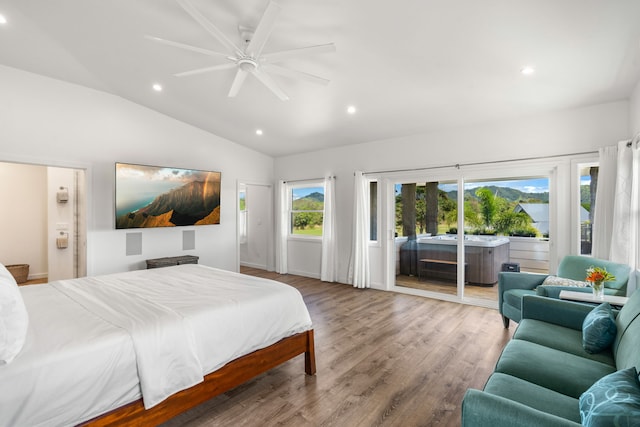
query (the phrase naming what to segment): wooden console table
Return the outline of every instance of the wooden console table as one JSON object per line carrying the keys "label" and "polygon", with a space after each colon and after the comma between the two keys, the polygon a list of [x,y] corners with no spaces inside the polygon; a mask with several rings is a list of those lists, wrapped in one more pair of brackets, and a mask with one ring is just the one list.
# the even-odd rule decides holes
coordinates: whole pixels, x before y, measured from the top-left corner
{"label": "wooden console table", "polygon": [[163,267],[179,265],[184,264],[198,264],[199,257],[192,255],[186,255],[182,256],[166,257],[161,258],[151,259],[146,260],[147,269]]}

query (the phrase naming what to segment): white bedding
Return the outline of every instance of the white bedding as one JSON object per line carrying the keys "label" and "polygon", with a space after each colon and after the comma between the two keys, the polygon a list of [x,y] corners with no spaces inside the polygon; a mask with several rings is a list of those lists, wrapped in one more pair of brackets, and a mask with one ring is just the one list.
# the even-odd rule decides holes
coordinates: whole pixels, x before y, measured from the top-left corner
{"label": "white bedding", "polygon": [[[11,364],[0,366],[0,426],[73,425],[140,398],[142,388],[145,405],[152,406],[171,393],[201,381],[202,377],[236,358],[274,343],[285,337],[310,329],[311,321],[301,296],[297,290],[281,283],[191,264],[167,268],[147,270],[22,287],[21,291],[29,312],[30,323],[25,347]],[[186,375],[172,376],[166,373],[179,371]],[[171,327],[157,328],[158,321]]]}

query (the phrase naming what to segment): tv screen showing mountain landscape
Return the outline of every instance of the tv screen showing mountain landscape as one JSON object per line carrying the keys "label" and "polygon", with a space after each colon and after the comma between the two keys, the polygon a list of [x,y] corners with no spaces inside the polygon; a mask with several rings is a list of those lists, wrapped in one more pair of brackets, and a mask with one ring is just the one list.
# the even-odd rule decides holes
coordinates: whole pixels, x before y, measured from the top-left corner
{"label": "tv screen showing mountain landscape", "polygon": [[221,173],[217,172],[175,168],[116,163],[115,202],[116,229],[163,227],[220,224],[220,195]]}

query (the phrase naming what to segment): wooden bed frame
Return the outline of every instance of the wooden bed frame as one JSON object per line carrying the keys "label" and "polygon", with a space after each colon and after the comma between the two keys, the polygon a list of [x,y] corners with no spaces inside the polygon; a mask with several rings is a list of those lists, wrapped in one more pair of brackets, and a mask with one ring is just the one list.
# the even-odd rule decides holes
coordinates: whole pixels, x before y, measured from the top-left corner
{"label": "wooden bed frame", "polygon": [[170,419],[267,371],[303,353],[305,354],[305,371],[307,375],[314,375],[316,371],[314,341],[314,330],[309,330],[284,339],[268,347],[253,352],[230,362],[218,370],[206,375],[203,382],[173,395],[161,403],[145,411],[142,399],[128,404],[81,424],[81,426],[133,426],[156,425]]}

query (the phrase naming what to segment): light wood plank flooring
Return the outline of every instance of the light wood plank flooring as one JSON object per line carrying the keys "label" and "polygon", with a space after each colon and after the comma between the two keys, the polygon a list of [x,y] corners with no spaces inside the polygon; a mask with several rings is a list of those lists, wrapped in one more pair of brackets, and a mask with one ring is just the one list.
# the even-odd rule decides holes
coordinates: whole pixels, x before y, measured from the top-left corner
{"label": "light wood plank flooring", "polygon": [[317,376],[305,376],[303,356],[298,357],[166,423],[164,427],[246,426],[460,426],[460,402],[467,387],[481,388],[492,371],[502,349],[515,329],[504,330],[498,311],[483,308],[388,292],[355,289],[349,285],[327,283],[294,275],[282,275],[243,267],[243,272],[288,283],[300,290],[309,309],[315,330]]}

